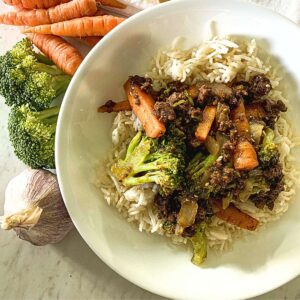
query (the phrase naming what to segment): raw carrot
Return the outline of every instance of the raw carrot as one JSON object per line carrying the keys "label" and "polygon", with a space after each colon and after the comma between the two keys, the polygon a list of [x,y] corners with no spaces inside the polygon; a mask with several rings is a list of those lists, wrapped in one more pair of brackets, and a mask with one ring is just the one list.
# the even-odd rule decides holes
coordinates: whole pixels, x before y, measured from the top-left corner
{"label": "raw carrot", "polygon": [[240,140],[242,141],[239,141],[234,152],[233,159],[234,167],[235,169],[240,171],[245,170],[251,170],[255,168],[259,165],[256,152],[253,146],[249,141],[245,140]]}
{"label": "raw carrot", "polygon": [[17,7],[28,9],[39,9],[48,8],[64,3],[71,1],[72,0],[4,0],[2,1],[8,5],[16,6]]}
{"label": "raw carrot", "polygon": [[205,141],[208,135],[214,121],[216,114],[216,107],[214,106],[206,106],[203,112],[203,116],[202,120],[198,125],[195,135],[200,141]]}
{"label": "raw carrot", "polygon": [[107,6],[108,6],[121,9],[125,9],[127,6],[120,2],[116,0],[95,0],[102,5]]}
{"label": "raw carrot", "polygon": [[246,115],[248,119],[251,117],[259,120],[264,118],[266,116],[266,112],[262,105],[261,105],[257,103],[254,103],[246,105],[245,109],[246,111]]}
{"label": "raw carrot", "polygon": [[239,227],[245,229],[252,231],[256,230],[257,227],[259,222],[256,219],[245,213],[240,210],[232,204],[231,204],[225,209],[222,208],[222,204],[218,201],[214,201],[214,206],[216,209],[215,215],[222,220],[229,223]]}
{"label": "raw carrot", "polygon": [[0,23],[4,24],[13,25],[22,25],[35,26],[45,24],[50,24],[68,20],[82,17],[87,16],[93,16],[97,11],[97,6],[95,0],[73,0],[73,1],[55,6],[48,9],[41,9],[31,10],[23,9],[21,10],[8,12],[0,15]]}
{"label": "raw carrot", "polygon": [[231,115],[234,122],[236,126],[238,133],[243,136],[247,136],[249,135],[249,131],[250,129],[248,120],[246,116],[245,108],[244,103],[243,101],[240,101],[238,105],[232,110]]}
{"label": "raw carrot", "polygon": [[102,39],[102,37],[92,36],[88,37],[82,37],[78,38],[79,41],[88,46],[93,47]]}
{"label": "raw carrot", "polygon": [[110,100],[111,101],[108,101],[103,105],[99,107],[97,111],[103,113],[107,113],[124,111],[128,111],[132,110],[132,108],[128,100],[126,100],[119,102],[116,103]]}
{"label": "raw carrot", "polygon": [[61,36],[86,37],[84,36],[104,36],[118,25],[126,19],[109,15],[103,15],[105,16],[84,17],[52,24],[42,25],[26,28],[22,33],[30,33],[51,34]]}
{"label": "raw carrot", "polygon": [[154,101],[151,95],[148,94],[141,90],[139,86],[135,84],[129,79],[124,85],[125,91],[133,111],[142,124],[142,125],[145,130],[147,136],[151,138],[157,138],[161,136],[165,133],[166,129],[164,125],[153,113]]}
{"label": "raw carrot", "polygon": [[83,60],[81,55],[76,48],[60,37],[55,36],[51,35],[31,34],[25,34],[33,43],[42,52],[61,69],[67,74],[74,75],[77,69]]}

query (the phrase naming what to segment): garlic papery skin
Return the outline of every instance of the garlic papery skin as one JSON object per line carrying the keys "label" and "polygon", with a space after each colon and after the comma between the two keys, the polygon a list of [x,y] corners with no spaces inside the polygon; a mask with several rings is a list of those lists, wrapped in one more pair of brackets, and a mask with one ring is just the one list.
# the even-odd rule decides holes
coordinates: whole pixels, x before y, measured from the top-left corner
{"label": "garlic papery skin", "polygon": [[56,175],[46,170],[35,170],[27,169],[11,180],[7,186],[5,193],[4,216],[0,218],[1,227],[8,230],[13,229],[20,238],[28,241],[35,245],[45,245],[51,243],[56,243],[62,240],[69,231],[73,228],[73,224],[65,207],[59,188]]}

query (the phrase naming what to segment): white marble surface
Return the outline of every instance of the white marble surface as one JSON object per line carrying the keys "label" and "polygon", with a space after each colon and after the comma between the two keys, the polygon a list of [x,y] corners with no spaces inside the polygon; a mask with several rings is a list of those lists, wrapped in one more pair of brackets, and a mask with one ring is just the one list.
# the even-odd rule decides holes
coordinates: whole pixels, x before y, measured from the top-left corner
{"label": "white marble surface", "polygon": [[[37,247],[18,239],[13,232],[0,231],[0,246],[1,250],[0,261],[0,299],[67,299],[152,299],[158,300],[163,298],[143,290],[135,286],[121,277],[104,264],[89,248],[75,229],[61,242],[56,245]],[[6,126],[8,109],[0,98],[0,139],[1,143],[0,152],[0,214],[3,213],[4,190],[9,179],[24,169],[24,165],[18,161],[14,155],[8,139]],[[276,290],[255,299],[300,299],[300,277]],[[10,47],[18,38],[18,34],[14,31],[0,26],[0,49],[1,53]],[[0,3],[0,12],[4,11],[4,6]]]}

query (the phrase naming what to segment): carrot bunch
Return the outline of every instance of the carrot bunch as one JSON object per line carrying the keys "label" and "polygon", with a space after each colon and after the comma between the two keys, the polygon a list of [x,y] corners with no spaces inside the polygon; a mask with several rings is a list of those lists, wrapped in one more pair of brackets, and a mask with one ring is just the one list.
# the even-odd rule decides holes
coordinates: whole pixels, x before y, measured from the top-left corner
{"label": "carrot bunch", "polygon": [[77,49],[60,36],[75,37],[87,45],[92,47],[97,44],[101,38],[112,30],[124,20],[124,18],[106,14],[105,7],[113,7],[119,9],[123,9],[127,7],[117,0],[17,0],[3,0],[4,3],[15,7],[16,10],[0,14],[0,24],[23,26],[22,31],[33,43],[38,48],[60,68],[67,74],[73,75],[76,71],[83,59],[81,55]]}

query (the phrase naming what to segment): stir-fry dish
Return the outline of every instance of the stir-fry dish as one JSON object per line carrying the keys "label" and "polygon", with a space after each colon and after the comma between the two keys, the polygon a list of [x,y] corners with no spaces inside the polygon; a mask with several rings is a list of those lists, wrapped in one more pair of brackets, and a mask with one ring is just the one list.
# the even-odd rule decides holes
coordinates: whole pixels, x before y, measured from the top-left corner
{"label": "stir-fry dish", "polygon": [[[237,231],[256,231],[261,225],[278,218],[287,208],[287,203],[294,191],[287,159],[293,143],[286,144],[287,139],[288,126],[281,114],[287,111],[286,101],[278,91],[278,81],[274,76],[253,53],[249,45],[245,50],[237,50],[238,46],[230,41],[214,39],[203,48],[193,49],[188,52],[174,50],[157,55],[155,71],[144,76],[130,76],[124,84],[125,100],[120,102],[108,101],[97,110],[101,112],[118,112],[112,135],[114,147],[107,166],[107,173],[111,182],[101,186],[105,197],[109,204],[113,204],[128,221],[137,223],[140,230],[167,235],[177,242],[189,242],[195,251],[191,262],[199,266],[205,259],[208,248],[217,248],[221,250],[231,241]],[[220,65],[229,69],[231,78],[223,78],[224,71],[220,70]],[[285,148],[290,147],[286,154],[280,144],[280,139]]]}
{"label": "stir-fry dish", "polygon": [[[205,258],[206,246],[201,239],[201,246],[197,237],[201,235],[206,222],[214,215],[227,222],[248,230],[255,230],[258,224],[256,219],[239,210],[233,202],[250,200],[259,208],[267,207],[272,210],[276,199],[284,187],[282,181],[283,175],[277,147],[274,143],[274,126],[279,114],[288,110],[282,101],[272,101],[266,97],[272,88],[270,80],[263,75],[256,75],[247,82],[234,82],[229,85],[218,83],[200,82],[194,85],[189,85],[176,81],[169,84],[158,92],[153,91],[151,79],[132,75],[125,84],[125,88],[129,103],[120,109],[132,109],[142,124],[145,132],[139,131],[128,146],[126,156],[118,161],[110,170],[124,186],[132,186],[149,183],[159,184],[159,191],[154,200],[159,216],[164,222],[164,227],[168,232],[190,238],[194,242],[195,254],[193,260],[198,265]],[[99,110],[115,111],[114,103],[110,101]]]}

